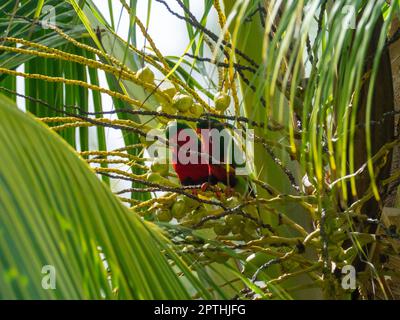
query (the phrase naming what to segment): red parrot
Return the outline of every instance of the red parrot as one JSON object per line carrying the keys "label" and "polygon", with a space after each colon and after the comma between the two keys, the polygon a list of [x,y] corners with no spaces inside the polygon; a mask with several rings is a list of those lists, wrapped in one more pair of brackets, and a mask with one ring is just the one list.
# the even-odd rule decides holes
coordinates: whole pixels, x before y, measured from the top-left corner
{"label": "red parrot", "polygon": [[231,150],[229,147],[225,149],[224,139],[219,136],[212,138],[214,130],[219,133],[224,129],[224,126],[218,121],[210,119],[211,120],[199,120],[197,124],[197,132],[201,137],[201,153],[209,155],[208,167],[209,181],[212,185],[221,182],[230,187],[234,187],[236,184],[236,180],[235,167],[234,163],[229,163],[228,149]]}
{"label": "red parrot", "polygon": [[174,121],[169,123],[166,129],[166,134],[169,144],[172,148],[172,165],[182,185],[188,186],[189,185],[201,185],[209,181],[209,173],[208,166],[206,161],[201,153],[201,142],[195,131],[188,125],[186,123]]}
{"label": "red parrot", "polygon": [[[210,159],[208,166],[209,181],[212,185],[221,182],[227,186],[227,189],[233,188],[238,193],[244,196],[255,197],[255,187],[248,176],[240,176],[236,175],[236,169],[239,165],[233,156],[235,153],[233,148],[239,148],[233,139],[233,137],[226,131],[224,131],[225,127],[222,123],[214,119],[210,119],[206,120],[199,120],[197,123],[197,132],[201,138],[202,154],[212,155],[207,157]],[[212,161],[211,157],[215,159],[217,161]],[[245,160],[242,155],[242,159],[238,160]],[[219,154],[214,153],[219,152]]]}

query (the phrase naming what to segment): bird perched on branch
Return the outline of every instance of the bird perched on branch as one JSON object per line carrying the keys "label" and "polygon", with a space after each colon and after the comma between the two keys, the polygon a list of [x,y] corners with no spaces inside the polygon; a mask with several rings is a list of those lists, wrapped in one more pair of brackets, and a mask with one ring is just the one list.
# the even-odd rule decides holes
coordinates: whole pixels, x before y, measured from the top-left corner
{"label": "bird perched on branch", "polygon": [[237,157],[240,156],[241,161],[245,159],[243,152],[235,141],[232,135],[224,124],[215,119],[211,119],[204,120],[198,120],[196,132],[201,136],[201,148],[203,154],[209,155],[208,170],[209,179],[208,182],[214,185],[220,182],[224,184],[229,188],[232,188],[243,196],[255,197],[255,189],[248,176],[239,176],[236,174],[236,170],[239,166]]}
{"label": "bird perched on branch", "polygon": [[195,130],[193,129],[186,123],[177,121],[174,121],[169,123],[166,129],[166,136],[170,146],[172,149],[172,165],[182,185],[188,186],[189,185],[201,185],[209,181],[209,173],[207,161],[201,153],[201,142]]}
{"label": "bird perched on branch", "polygon": [[201,153],[209,155],[208,162],[208,167],[209,183],[214,185],[220,182],[230,187],[235,187],[236,181],[235,164],[231,161],[232,159],[230,151],[232,151],[232,146],[229,146],[231,136],[224,131],[224,125],[216,120],[211,119],[207,120],[198,120],[196,131],[200,135],[201,143]]}
{"label": "bird perched on branch", "polygon": [[172,165],[182,185],[201,185],[201,189],[204,191],[211,185],[215,185],[221,183],[227,186],[227,192],[232,191],[240,194],[244,197],[248,196],[255,197],[255,189],[248,176],[237,176],[236,171],[238,164],[234,155],[234,148],[239,148],[232,136],[225,128],[224,124],[214,119],[207,120],[199,120],[197,123],[196,131],[185,122],[177,121],[170,122],[166,129],[166,134],[169,144],[172,148]]}

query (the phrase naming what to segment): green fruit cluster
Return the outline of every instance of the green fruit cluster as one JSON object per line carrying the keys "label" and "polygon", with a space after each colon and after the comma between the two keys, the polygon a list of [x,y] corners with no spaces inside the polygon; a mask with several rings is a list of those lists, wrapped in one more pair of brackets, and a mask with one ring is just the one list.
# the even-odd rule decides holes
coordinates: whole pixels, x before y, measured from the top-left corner
{"label": "green fruit cluster", "polygon": [[157,109],[157,112],[164,113],[172,115],[178,115],[185,116],[189,118],[200,118],[204,112],[204,107],[199,103],[194,101],[193,97],[187,94],[179,93],[174,87],[169,87],[161,91],[172,100],[168,101],[162,97],[158,97],[160,105]]}
{"label": "green fruit cluster", "polygon": [[[219,218],[222,209],[216,206],[201,203],[190,197],[182,195],[178,195],[175,200],[170,203],[164,203],[162,207],[162,213],[157,206],[157,211],[155,215],[155,219],[163,222],[175,219],[181,226],[190,227],[196,226],[197,229],[212,229],[216,237],[227,237],[234,236],[237,240],[250,241],[256,239],[260,236],[260,227],[257,222],[258,218],[258,212],[256,206],[248,206],[243,209],[245,216],[239,213],[232,213]],[[158,164],[154,164],[153,170],[159,173],[152,172],[148,174],[148,181],[158,183],[166,177],[161,176],[162,171],[166,171],[164,167],[158,167]],[[225,200],[225,205],[231,208],[235,207],[241,203],[237,197],[232,197]],[[171,213],[168,216],[163,210],[167,210]],[[163,220],[159,219],[159,214]]]}

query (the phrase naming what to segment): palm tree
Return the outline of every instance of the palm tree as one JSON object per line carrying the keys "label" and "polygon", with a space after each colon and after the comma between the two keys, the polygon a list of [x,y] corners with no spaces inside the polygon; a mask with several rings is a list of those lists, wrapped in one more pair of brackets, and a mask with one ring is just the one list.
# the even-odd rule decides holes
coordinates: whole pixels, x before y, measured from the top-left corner
{"label": "palm tree", "polygon": [[[395,127],[397,98],[393,90],[398,80],[395,72],[399,6],[398,1],[263,0],[204,0],[201,18],[192,14],[190,0],[148,0],[147,18],[137,16],[137,1],[107,2],[111,20],[91,0],[41,1],[8,0],[1,3],[0,34],[0,234],[0,298],[123,299],[222,299],[395,298],[399,275],[395,268],[399,236],[396,226],[399,222],[393,198],[397,191],[399,172],[395,162],[399,141]],[[199,186],[181,186],[171,166],[150,159],[152,143],[146,140],[158,128],[161,136],[168,121],[183,121],[194,127],[198,119],[218,119],[232,134],[234,128],[253,133],[254,148],[240,145],[253,174],[247,176],[255,191],[253,196],[244,196],[220,183],[205,190]],[[153,5],[185,23],[189,40],[186,50],[178,57],[163,55],[149,31]],[[130,18],[127,40],[120,37],[114,15],[117,9]],[[117,147],[108,132],[121,133],[121,144]],[[146,46],[141,49],[137,42],[138,33],[145,38]],[[177,101],[183,96],[190,103],[183,108]],[[112,109],[104,102],[112,98]],[[23,88],[17,78],[25,80]]]}

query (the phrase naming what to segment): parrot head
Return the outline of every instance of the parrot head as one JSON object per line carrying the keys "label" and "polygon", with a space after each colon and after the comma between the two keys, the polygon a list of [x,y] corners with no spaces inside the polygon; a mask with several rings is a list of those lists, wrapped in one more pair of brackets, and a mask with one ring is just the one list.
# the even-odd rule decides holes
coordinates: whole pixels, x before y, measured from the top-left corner
{"label": "parrot head", "polygon": [[[188,125],[187,123],[179,121],[171,121],[166,128],[166,136],[170,145],[172,148],[172,165],[180,180],[183,185],[197,185],[208,181],[208,164],[202,163],[201,156],[201,143],[195,130]],[[179,158],[184,153],[187,157],[196,161],[186,162]],[[182,130],[186,131],[181,135]]]}

